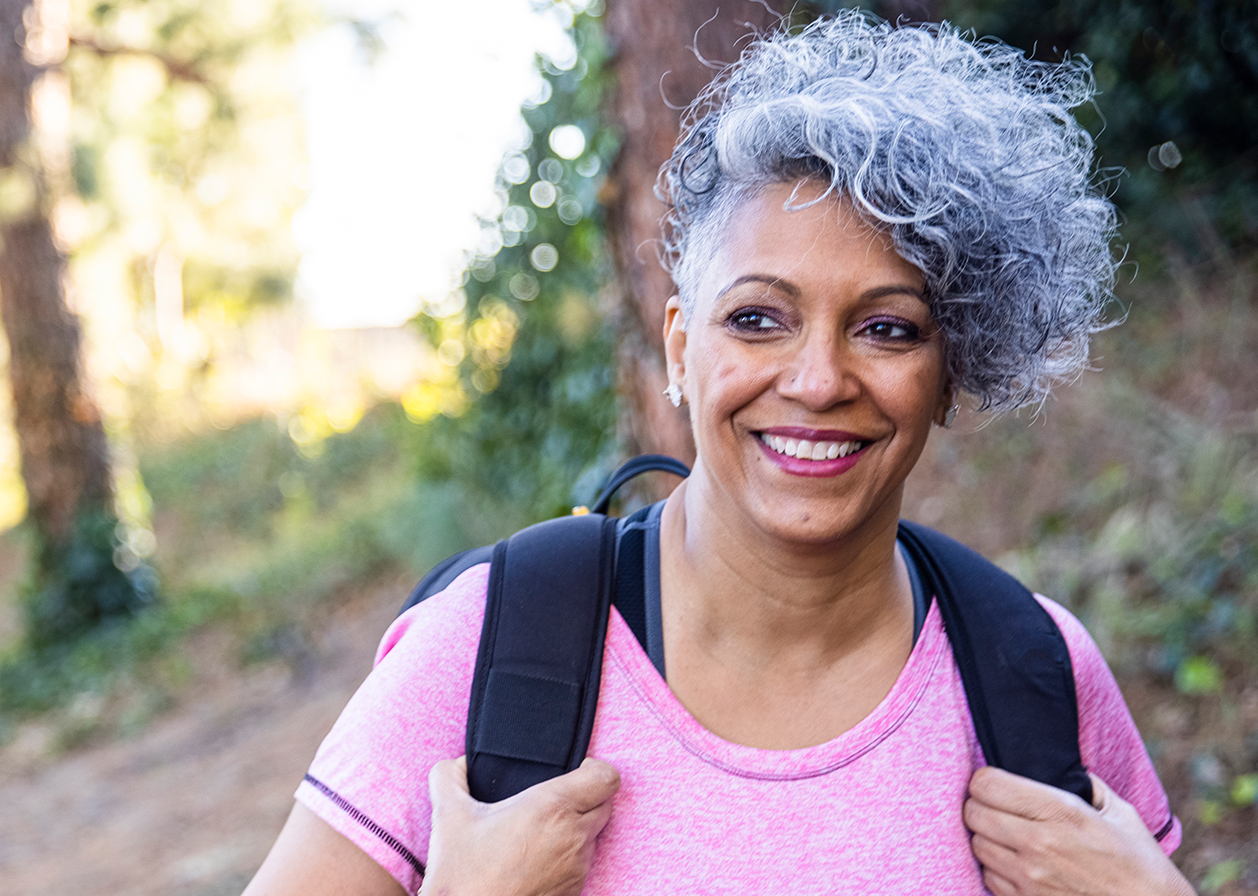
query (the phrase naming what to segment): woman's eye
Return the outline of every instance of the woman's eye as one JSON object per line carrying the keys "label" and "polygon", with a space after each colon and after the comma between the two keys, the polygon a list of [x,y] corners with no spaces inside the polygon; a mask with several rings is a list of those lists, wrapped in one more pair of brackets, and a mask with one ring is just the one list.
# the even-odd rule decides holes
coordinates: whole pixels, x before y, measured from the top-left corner
{"label": "woman's eye", "polygon": [[780,328],[781,324],[772,316],[764,310],[754,309],[742,309],[731,314],[727,320],[731,327],[742,332],[764,332]]}
{"label": "woman's eye", "polygon": [[876,339],[890,341],[908,342],[920,340],[921,336],[920,328],[911,322],[891,319],[892,320],[876,320],[868,323],[861,329],[864,333]]}

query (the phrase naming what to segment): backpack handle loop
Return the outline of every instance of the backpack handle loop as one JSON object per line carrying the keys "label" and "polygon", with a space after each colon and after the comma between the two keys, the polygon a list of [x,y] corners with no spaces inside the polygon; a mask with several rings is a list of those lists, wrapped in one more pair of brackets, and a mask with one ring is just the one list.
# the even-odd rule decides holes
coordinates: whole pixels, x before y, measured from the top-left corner
{"label": "backpack handle loop", "polygon": [[648,454],[634,457],[625,462],[611,476],[607,485],[591,507],[588,512],[605,514],[615,493],[628,481],[645,472],[656,471],[671,473],[684,479],[690,474],[690,469],[682,462],[667,455],[655,454]]}

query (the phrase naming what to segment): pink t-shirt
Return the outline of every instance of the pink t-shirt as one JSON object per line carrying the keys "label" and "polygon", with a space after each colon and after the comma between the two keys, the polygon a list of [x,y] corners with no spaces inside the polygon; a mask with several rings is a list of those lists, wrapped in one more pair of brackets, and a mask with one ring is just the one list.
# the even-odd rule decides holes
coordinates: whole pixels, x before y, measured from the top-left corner
{"label": "pink t-shirt", "polygon": [[[732,893],[807,894],[979,894],[985,892],[960,813],[972,772],[983,764],[959,674],[936,607],[932,605],[912,654],[891,691],[866,719],[831,742],[803,749],[770,751],[729,743],[703,728],[675,698],[624,621],[613,610],[607,641],[596,720],[589,754],[612,763],[623,777],[610,821],[599,838],[586,894]],[[427,775],[435,761],[463,755],[468,698],[483,617],[488,564],[468,569],[448,589],[409,610],[390,627],[378,649],[377,664],[321,746],[296,798],[369,854],[413,894],[420,885],[431,827]],[[1178,846],[1182,833],[1119,691],[1095,644],[1076,619],[1060,606],[1040,598],[1066,636],[1077,684],[1083,762],[1136,808],[1168,854]]]}

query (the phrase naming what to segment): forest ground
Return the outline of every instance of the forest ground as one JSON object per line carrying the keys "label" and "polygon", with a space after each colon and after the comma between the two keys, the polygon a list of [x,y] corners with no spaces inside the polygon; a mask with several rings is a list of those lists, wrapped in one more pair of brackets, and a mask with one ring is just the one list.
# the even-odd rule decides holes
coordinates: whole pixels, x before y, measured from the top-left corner
{"label": "forest ground", "polygon": [[283,659],[241,667],[236,637],[227,630],[210,628],[193,637],[185,649],[193,674],[168,710],[133,735],[95,740],[74,749],[58,750],[52,723],[28,723],[0,752],[0,894],[7,896],[228,896],[241,892],[273,842],[292,804],[292,795],[320,741],[370,667],[375,646],[412,583],[407,578],[386,576],[340,595],[311,629],[307,645]]}

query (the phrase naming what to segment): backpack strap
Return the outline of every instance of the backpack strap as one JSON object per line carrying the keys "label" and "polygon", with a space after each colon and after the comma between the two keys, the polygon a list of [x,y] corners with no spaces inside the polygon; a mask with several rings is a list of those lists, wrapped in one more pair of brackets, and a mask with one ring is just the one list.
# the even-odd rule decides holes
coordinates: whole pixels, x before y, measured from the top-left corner
{"label": "backpack strap", "polygon": [[472,684],[466,742],[470,794],[479,801],[492,803],[576,768],[586,755],[593,726],[614,577],[616,520],[599,514],[558,518],[526,528],[494,546],[483,629]]}
{"label": "backpack strap", "polygon": [[[615,585],[616,521],[599,512],[541,522],[492,547],[477,548],[448,558],[420,582],[403,609],[446,587],[461,571],[491,560],[486,612],[470,697],[466,747],[471,795],[481,801],[498,801],[577,767],[586,754],[594,721],[610,602]],[[936,597],[961,675],[979,743],[988,763],[1074,793],[1090,803],[1093,792],[1079,753],[1077,699],[1068,648],[1054,621],[1024,586],[972,550],[924,526],[901,521],[898,538],[913,559],[929,591]],[[608,493],[646,468],[686,474],[685,466],[668,458],[646,457],[630,462],[610,480]],[[609,494],[595,505],[603,511]]]}
{"label": "backpack strap", "polygon": [[979,742],[988,764],[1072,792],[1092,804],[1092,786],[1080,757],[1077,699],[1071,661],[1064,637],[1050,615],[1020,582],[969,548],[927,527],[901,521],[898,538],[917,564],[925,583],[936,597],[964,687]]}

